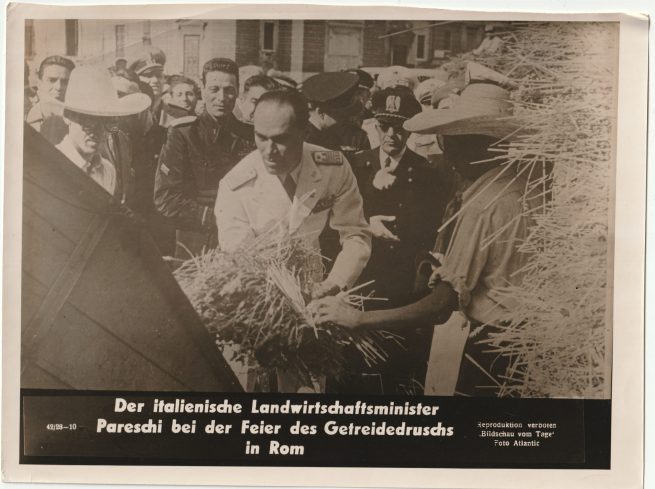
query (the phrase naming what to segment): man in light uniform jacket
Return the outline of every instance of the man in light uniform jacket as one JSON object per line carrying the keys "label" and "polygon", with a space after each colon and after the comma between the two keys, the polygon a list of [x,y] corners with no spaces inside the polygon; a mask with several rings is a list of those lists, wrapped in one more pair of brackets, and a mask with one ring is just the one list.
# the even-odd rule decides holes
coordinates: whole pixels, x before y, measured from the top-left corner
{"label": "man in light uniform jacket", "polygon": [[[257,149],[246,157],[220,181],[216,202],[215,211],[221,249],[235,251],[242,245],[282,222],[290,234],[305,237],[318,249],[318,235],[328,225],[340,234],[341,250],[326,278],[315,285],[311,296],[318,298],[334,294],[353,285],[365,266],[370,255],[371,240],[356,180],[348,163],[342,153],[303,142],[308,122],[307,106],[304,97],[297,92],[275,90],[262,95],[255,110],[254,123]],[[286,373],[278,376],[278,389],[283,392],[294,392],[304,388],[323,390],[323,385],[306,386],[294,375]]]}

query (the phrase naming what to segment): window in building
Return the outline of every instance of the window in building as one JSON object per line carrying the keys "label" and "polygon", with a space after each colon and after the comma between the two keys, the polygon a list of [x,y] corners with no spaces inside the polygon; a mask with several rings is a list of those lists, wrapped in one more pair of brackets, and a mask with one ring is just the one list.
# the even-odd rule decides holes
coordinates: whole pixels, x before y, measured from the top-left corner
{"label": "window in building", "polygon": [[78,52],[78,20],[65,20],[66,46],[66,56],[77,56]]}
{"label": "window in building", "polygon": [[363,33],[364,26],[363,22],[335,21],[328,22],[326,55],[323,68],[327,71],[338,71],[347,69],[356,68],[362,64],[364,34]]}
{"label": "window in building", "polygon": [[115,49],[117,57],[121,57],[125,56],[125,25],[115,25],[115,31],[116,49]]}
{"label": "window in building", "polygon": [[29,58],[33,57],[35,53],[34,44],[34,27],[33,20],[25,20],[25,57]]}
{"label": "window in building", "polygon": [[405,45],[393,45],[391,52],[391,64],[396,65],[407,66],[407,61],[409,49],[409,46]]}
{"label": "window in building", "polygon": [[264,21],[262,29],[261,48],[265,51],[274,51],[276,48],[276,22]]}
{"label": "window in building", "polygon": [[427,60],[427,49],[426,51],[427,36],[423,34],[416,35],[416,60]]}
{"label": "window in building", "polygon": [[200,57],[199,53],[200,47],[200,35],[184,35],[183,56],[183,72],[186,77],[197,78],[200,73]]}
{"label": "window in building", "polygon": [[151,45],[151,21],[146,19],[143,23],[143,31],[142,42],[144,46],[148,46]]}

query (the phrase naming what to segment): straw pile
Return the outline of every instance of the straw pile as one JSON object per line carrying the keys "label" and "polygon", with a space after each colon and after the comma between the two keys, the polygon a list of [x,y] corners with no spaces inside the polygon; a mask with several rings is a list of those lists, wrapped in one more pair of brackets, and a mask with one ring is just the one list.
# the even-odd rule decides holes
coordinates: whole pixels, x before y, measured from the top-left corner
{"label": "straw pile", "polygon": [[[387,333],[364,333],[343,328],[331,324],[316,325],[306,307],[312,284],[322,278],[321,256],[302,239],[292,237],[280,231],[283,226],[277,226],[234,252],[225,252],[218,249],[210,250],[183,263],[175,272],[176,278],[210,332],[216,334],[218,346],[228,346],[233,355],[231,361],[266,368],[278,368],[295,373],[309,382],[323,375],[337,377],[343,372],[345,348],[355,349],[369,366],[386,359],[387,355],[380,345]],[[361,308],[367,297],[353,294],[354,290],[343,297],[351,304]]]}
{"label": "straw pile", "polygon": [[506,319],[509,323],[489,341],[489,349],[511,357],[512,363],[504,378],[496,379],[504,386],[500,395],[527,397],[564,397],[607,398],[610,390],[610,344],[608,251],[612,170],[618,30],[613,24],[564,23],[527,25],[505,35],[505,46],[501,55],[477,60],[507,76],[520,87],[514,93],[515,115],[522,126],[530,130],[516,140],[499,146],[510,162],[530,173],[525,207],[535,224],[519,251],[531,254],[520,287],[507,288],[507,297],[515,304]]}

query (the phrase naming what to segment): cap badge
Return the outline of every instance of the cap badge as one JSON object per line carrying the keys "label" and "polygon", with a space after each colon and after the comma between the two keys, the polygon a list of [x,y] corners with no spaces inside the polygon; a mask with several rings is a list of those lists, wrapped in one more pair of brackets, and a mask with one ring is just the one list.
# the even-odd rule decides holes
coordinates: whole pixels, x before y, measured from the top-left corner
{"label": "cap badge", "polygon": [[401,102],[400,96],[396,95],[389,95],[386,100],[386,112],[391,113],[395,113],[399,112],[400,104],[400,100]]}

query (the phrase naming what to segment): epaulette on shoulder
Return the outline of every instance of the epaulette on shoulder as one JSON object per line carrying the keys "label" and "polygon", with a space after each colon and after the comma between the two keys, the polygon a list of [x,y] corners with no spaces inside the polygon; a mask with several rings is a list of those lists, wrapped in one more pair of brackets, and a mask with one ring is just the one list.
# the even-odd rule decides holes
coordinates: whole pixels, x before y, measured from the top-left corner
{"label": "epaulette on shoulder", "polygon": [[319,165],[328,165],[339,166],[343,165],[345,158],[340,151],[329,151],[314,151],[312,155],[314,162]]}
{"label": "epaulette on shoulder", "polygon": [[225,176],[225,180],[228,187],[232,191],[236,190],[242,186],[246,183],[252,180],[257,176],[256,171],[252,168],[247,168],[249,169],[238,170],[229,174]]}
{"label": "epaulette on shoulder", "polygon": [[173,120],[170,124],[169,127],[178,127],[189,124],[193,122],[197,119],[197,116],[185,116]]}

